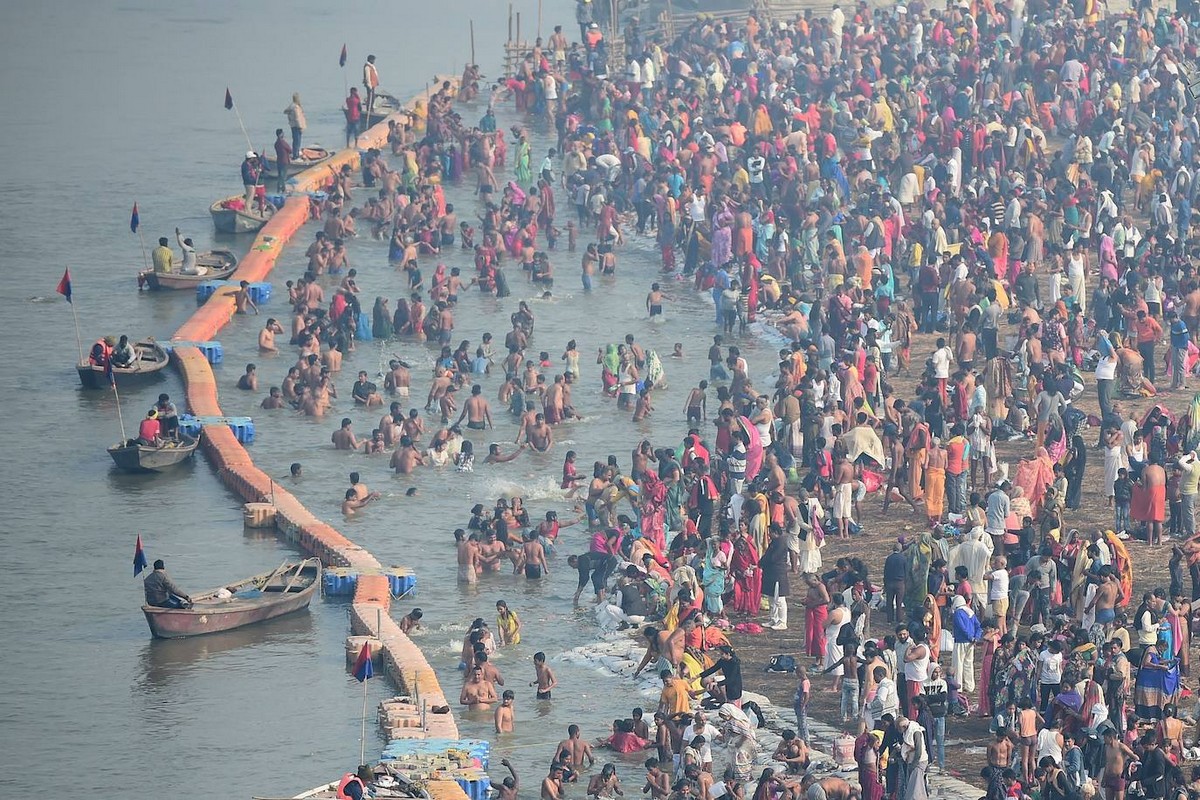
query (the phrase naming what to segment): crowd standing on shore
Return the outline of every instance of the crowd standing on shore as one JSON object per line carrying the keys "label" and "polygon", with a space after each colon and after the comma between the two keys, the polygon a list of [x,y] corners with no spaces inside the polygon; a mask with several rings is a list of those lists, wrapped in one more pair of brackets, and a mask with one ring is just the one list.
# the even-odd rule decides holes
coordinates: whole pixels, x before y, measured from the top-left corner
{"label": "crowd standing on shore", "polygon": [[[575,450],[564,451],[561,488],[581,503],[579,520],[534,519],[518,498],[503,498],[455,532],[459,582],[472,585],[507,562],[529,582],[551,573],[564,527],[587,525],[588,547],[565,562],[579,573],[577,603],[590,582],[602,623],[636,628],[663,689],[652,731],[640,712],[615,722],[607,745],[621,752],[652,748],[644,792],[655,798],[740,797],[753,772],[757,707],[743,701],[741,662],[727,631],[774,636],[797,626],[788,609],[794,586],[803,607],[803,651],[773,666],[797,673],[796,724],[774,755],[787,769],[760,777],[753,798],[924,800],[929,769],[944,768],[947,720],[983,715],[992,736],[982,777],[990,800],[1024,797],[1182,798],[1198,788],[1181,770],[1195,743],[1185,735],[1183,696],[1200,571],[1195,508],[1200,472],[1200,398],[1182,394],[1200,359],[1200,242],[1194,230],[1198,78],[1187,70],[1200,34],[1195,10],[1161,11],[1146,3],[1120,15],[1089,0],[841,8],[792,20],[699,18],[668,41],[627,20],[620,67],[587,0],[579,2],[577,43],[559,28],[484,98],[478,69],[467,67],[457,98],[489,100],[478,125],[463,121],[447,83],[364,157],[359,180],[345,168],[310,211],[321,224],[302,278],[289,283],[290,329],[271,318],[258,339],[264,353],[286,334],[300,358],[262,404],[322,418],[338,397],[334,380],[361,324],[377,338],[437,343],[423,414],[409,396],[426,378],[397,356],[378,385],[360,371],[350,402],[389,410],[362,440],[347,417],[331,437],[334,448],[386,455],[400,475],[439,465],[474,471],[476,435],[496,423],[481,382],[503,372],[497,403],[519,422],[514,451],[490,444],[486,464],[557,450],[554,431],[578,418],[572,395],[586,389],[584,352],[535,341],[535,313],[521,301],[503,338],[455,339],[457,298],[471,289],[505,298],[518,278],[549,294],[578,249],[582,291],[601,291],[629,238],[654,236],[663,281],[689,281],[713,299],[712,340],[677,343],[673,357],[707,348],[709,376],[688,393],[676,442],[638,441],[628,461],[611,454],[580,471]],[[666,373],[658,353],[616,332],[595,358],[600,390],[634,421],[676,413],[652,404]],[[807,706],[817,680],[838,692],[842,722],[856,724],[857,785],[809,773]],[[464,707],[494,710],[497,734],[513,730],[517,698],[487,659],[496,642],[478,619],[462,647]],[[383,241],[407,288],[393,310],[383,296],[364,312],[344,241],[359,234]],[[863,518],[876,508],[911,508],[915,530],[893,540],[879,576],[859,557],[822,561],[828,539],[884,541]],[[594,755],[573,725],[540,788],[554,799]],[[1131,538],[1170,550],[1170,585],[1135,594]],[[781,342],[775,374],[759,387],[736,341],[752,331]],[[509,99],[528,125],[552,127],[557,137],[536,171],[529,129],[497,130],[495,106]],[[460,218],[443,187],[474,177],[478,208]],[[547,703],[557,680],[540,652],[530,688]],[[354,475],[341,507],[352,516],[376,497]],[[643,273],[648,317],[668,314],[661,286]],[[587,786],[596,798],[620,793],[615,773],[606,766]],[[500,645],[521,639],[521,621],[501,602]],[[1071,525],[1102,501],[1113,522],[1081,531]],[[1009,470],[996,453],[1024,441],[1029,455]],[[729,772],[714,782],[712,745],[729,749]],[[363,108],[347,99],[347,137],[356,135]],[[373,63],[363,82],[372,98],[378,82]],[[451,257],[473,260],[472,269],[447,268]],[[241,388],[258,389],[252,364]]]}

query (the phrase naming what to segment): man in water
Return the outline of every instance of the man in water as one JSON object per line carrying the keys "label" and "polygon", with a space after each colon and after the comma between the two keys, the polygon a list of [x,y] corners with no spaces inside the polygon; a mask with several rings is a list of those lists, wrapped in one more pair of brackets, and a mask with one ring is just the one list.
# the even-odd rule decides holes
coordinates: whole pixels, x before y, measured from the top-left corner
{"label": "man in water", "polygon": [[514,731],[515,727],[515,716],[514,712],[515,694],[512,690],[505,690],[502,696],[501,705],[497,707],[494,717],[494,724],[496,733],[510,733]]}
{"label": "man in water", "polygon": [[537,413],[535,419],[535,423],[526,429],[526,442],[530,448],[539,452],[546,452],[553,446],[554,438],[551,426],[547,424],[543,413]]}
{"label": "man in water", "polygon": [[474,384],[471,390],[471,397],[465,401],[460,415],[455,424],[460,425],[465,417],[467,421],[467,428],[474,430],[483,430],[487,428],[494,428],[490,412],[490,407],[486,399],[482,395],[482,387],[478,384]]}
{"label": "man in water", "polygon": [[165,563],[161,558],[153,562],[153,571],[144,581],[144,591],[146,604],[150,606],[169,608],[187,608],[192,606],[192,599],[178,587],[168,575],[165,569]]}
{"label": "man in water", "polygon": [[525,535],[522,547],[524,559],[524,572],[527,579],[535,580],[550,575],[544,549],[540,542],[536,531],[531,531]]}
{"label": "man in water", "polygon": [[487,710],[491,704],[497,701],[496,691],[493,685],[485,679],[482,667],[477,664],[472,670],[470,676],[460,692],[460,704],[466,706],[471,710]]}
{"label": "man in water", "polygon": [[656,670],[670,669],[675,674],[683,655],[685,639],[685,632],[681,626],[669,631],[663,631],[651,626],[646,626],[642,632],[647,642],[647,649],[640,664],[635,671],[634,675],[635,679],[650,662],[652,658],[657,658]]}
{"label": "man in water", "polygon": [[260,331],[258,339],[258,345],[260,352],[273,353],[278,353],[278,349],[275,343],[275,335],[283,333],[283,328],[275,318],[268,318],[265,327]]}
{"label": "man in water", "polygon": [[578,570],[579,578],[577,589],[574,595],[573,601],[576,605],[590,577],[596,596],[596,602],[602,602],[605,596],[605,588],[608,579],[619,565],[619,561],[616,556],[608,553],[591,551],[580,555],[571,555],[568,559],[568,565]]}
{"label": "man in water", "polygon": [[536,698],[540,700],[552,700],[551,691],[557,684],[557,680],[552,670],[546,663],[546,656],[544,652],[536,652],[533,658],[535,671],[535,680],[530,683],[530,687],[536,687]]}

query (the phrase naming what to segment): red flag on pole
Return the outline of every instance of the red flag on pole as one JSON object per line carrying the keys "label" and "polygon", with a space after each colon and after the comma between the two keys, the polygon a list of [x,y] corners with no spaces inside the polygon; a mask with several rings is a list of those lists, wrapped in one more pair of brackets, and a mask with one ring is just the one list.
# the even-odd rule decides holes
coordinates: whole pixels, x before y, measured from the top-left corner
{"label": "red flag on pole", "polygon": [[148,562],[143,547],[140,535],[137,535],[133,565],[134,573],[135,577],[148,567]]}
{"label": "red flag on pole", "polygon": [[364,682],[374,676],[373,675],[372,657],[369,643],[364,642],[353,667],[353,676],[360,682]]}
{"label": "red flag on pole", "polygon": [[232,110],[234,105],[232,96],[230,91],[227,86],[224,103],[225,110]]}
{"label": "red flag on pole", "polygon": [[340,54],[339,61],[339,66],[343,68],[346,64],[348,55],[347,52],[347,48],[346,44],[343,44]]}
{"label": "red flag on pole", "polygon": [[64,272],[63,276],[57,286],[57,292],[66,298],[67,302],[72,302],[72,287],[71,278],[69,272],[69,267]]}

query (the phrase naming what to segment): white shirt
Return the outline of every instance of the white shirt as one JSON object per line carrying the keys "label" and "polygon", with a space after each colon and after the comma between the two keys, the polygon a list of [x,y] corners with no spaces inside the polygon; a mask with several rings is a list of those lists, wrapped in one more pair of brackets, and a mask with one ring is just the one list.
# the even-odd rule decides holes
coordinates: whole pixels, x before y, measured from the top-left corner
{"label": "white shirt", "polygon": [[920,756],[917,761],[920,763],[928,763],[928,753],[923,738],[924,728],[914,721],[910,720],[906,730],[904,732],[902,742],[902,756],[907,760],[917,746],[917,740],[920,739]]}
{"label": "white shirt", "polygon": [[711,723],[705,722],[701,728],[697,729],[694,723],[686,727],[683,732],[683,741],[685,746],[690,746],[693,739],[697,736],[703,736],[706,742],[700,750],[700,758],[702,763],[710,763],[713,761],[711,748],[711,744],[719,732]]}
{"label": "white shirt", "polygon": [[694,223],[703,223],[705,215],[706,201],[703,195],[695,194],[689,203],[687,209],[689,217]]}
{"label": "white shirt", "polygon": [[942,347],[934,352],[932,358],[932,362],[934,370],[934,377],[940,379],[948,379],[951,357],[951,352],[948,347]]}
{"label": "white shirt", "polygon": [[1006,599],[1009,593],[1009,575],[1007,569],[996,569],[991,572],[989,576],[990,577],[988,593],[988,598],[989,602]]}
{"label": "white shirt", "polygon": [[1063,657],[1061,653],[1053,653],[1046,649],[1039,656],[1040,667],[1039,683],[1046,684],[1061,684],[1062,676]]}
{"label": "white shirt", "polygon": [[1115,374],[1118,361],[1117,356],[1113,355],[1107,358],[1100,358],[1095,369],[1095,376],[1097,380],[1111,380],[1115,379]]}
{"label": "white shirt", "polygon": [[930,657],[929,652],[929,648],[927,644],[923,644],[919,645],[925,649],[925,656],[912,661],[906,661],[903,668],[906,680],[919,683],[923,685],[929,678]]}

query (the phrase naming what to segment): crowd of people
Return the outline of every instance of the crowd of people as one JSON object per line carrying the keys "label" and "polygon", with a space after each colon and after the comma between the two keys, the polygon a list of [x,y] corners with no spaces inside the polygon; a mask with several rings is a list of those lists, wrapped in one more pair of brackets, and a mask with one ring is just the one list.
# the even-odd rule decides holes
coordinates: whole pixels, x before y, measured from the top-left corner
{"label": "crowd of people", "polygon": [[[561,489],[580,500],[589,545],[566,561],[578,574],[577,602],[590,582],[602,623],[635,628],[664,686],[653,733],[639,716],[614,722],[611,745],[657,747],[644,790],[653,797],[740,797],[757,751],[731,631],[775,637],[797,627],[788,610],[794,591],[803,607],[803,651],[778,670],[797,672],[797,725],[775,756],[796,773],[807,767],[807,713],[813,682],[831,680],[845,725],[862,724],[855,745],[858,782],[763,774],[754,798],[924,800],[929,767],[944,768],[947,719],[987,718],[987,764],[980,775],[990,798],[1123,798],[1132,785],[1154,800],[1195,791],[1180,766],[1188,754],[1182,700],[1200,572],[1195,510],[1200,474],[1200,399],[1182,395],[1200,360],[1200,243],[1192,226],[1199,131],[1192,75],[1200,19],[1141,3],[1125,14],[1091,0],[840,7],[791,19],[699,17],[668,39],[626,19],[619,59],[587,0],[578,2],[579,42],[558,28],[493,89],[478,125],[464,123],[447,83],[406,123],[391,122],[387,148],[367,152],[358,182],[344,170],[311,212],[322,223],[302,279],[290,283],[291,340],[301,357],[262,405],[322,417],[337,396],[333,378],[363,325],[377,338],[438,343],[423,411],[405,406],[419,376],[397,357],[378,386],[360,372],[352,402],[370,409],[396,398],[368,439],[359,440],[348,417],[332,435],[335,448],[387,455],[398,474],[445,463],[472,470],[475,432],[495,427],[483,380],[503,370],[497,399],[519,423],[514,452],[490,444],[489,464],[555,448],[555,428],[578,417],[572,398],[585,376],[575,340],[556,358],[534,347],[534,312],[522,301],[502,342],[454,340],[456,301],[468,289],[506,298],[518,265],[539,293],[563,281],[556,258],[579,250],[582,291],[617,273],[618,255],[633,237],[654,237],[664,280],[690,281],[714,303],[708,379],[690,389],[682,413],[686,434],[667,444],[639,440],[626,463],[613,454],[579,474],[574,450],[564,453]],[[456,531],[459,582],[472,584],[507,560],[529,581],[549,575],[564,526],[551,511],[535,522],[515,498]],[[650,395],[663,384],[663,360],[631,335],[597,352],[598,387],[637,422],[656,412]],[[384,243],[406,287],[394,310],[381,295],[365,313],[343,242],[362,228]],[[880,564],[847,555],[828,568],[821,551],[857,536],[883,541],[864,517],[897,504],[916,515]],[[511,720],[512,697],[497,696],[485,657],[464,646],[465,706],[499,703],[497,730]],[[780,343],[774,374],[759,386],[737,340],[752,331]],[[1134,592],[1133,538],[1166,562],[1169,585]],[[726,780],[712,782],[711,739],[695,703],[716,709],[732,759]],[[568,741],[541,789],[555,799],[579,764]],[[443,187],[473,177],[479,212],[461,220]],[[535,172],[531,127],[553,128],[557,138]],[[509,98],[527,123],[499,131],[494,107]],[[285,327],[269,319],[258,344],[269,353]],[[482,76],[470,66],[457,92],[473,100]],[[602,771],[588,793],[611,798],[618,785]],[[657,282],[645,299],[648,316],[664,313]],[[341,279],[329,302],[321,285],[326,272]],[[548,697],[544,654],[535,686]],[[1086,465],[1098,448],[1104,468]]]}

